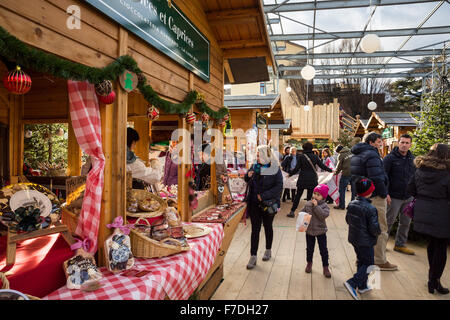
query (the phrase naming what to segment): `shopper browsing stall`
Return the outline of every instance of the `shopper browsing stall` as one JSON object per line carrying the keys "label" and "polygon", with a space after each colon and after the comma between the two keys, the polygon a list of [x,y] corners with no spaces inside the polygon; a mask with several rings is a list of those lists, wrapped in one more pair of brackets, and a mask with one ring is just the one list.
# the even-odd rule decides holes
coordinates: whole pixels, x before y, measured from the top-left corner
{"label": "shopper browsing stall", "polygon": [[259,235],[262,223],[264,226],[266,241],[266,250],[262,259],[267,262],[271,257],[271,249],[273,238],[273,229],[272,225],[277,209],[274,208],[280,208],[280,200],[283,187],[283,179],[281,171],[279,167],[278,161],[271,151],[269,146],[259,146],[257,149],[257,163],[254,164],[245,176],[245,180],[248,184],[248,192],[247,196],[248,210],[252,224],[250,259],[247,265],[247,269],[251,269],[255,267],[257,259],[257,254],[259,242]]}

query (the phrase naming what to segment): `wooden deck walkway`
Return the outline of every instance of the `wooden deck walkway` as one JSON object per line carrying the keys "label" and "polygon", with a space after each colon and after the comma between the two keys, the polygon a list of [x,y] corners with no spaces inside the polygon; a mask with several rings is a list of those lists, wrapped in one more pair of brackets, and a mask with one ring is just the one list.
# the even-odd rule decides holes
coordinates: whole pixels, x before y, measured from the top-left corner
{"label": "wooden deck walkway", "polygon": [[[240,223],[231,244],[224,262],[224,280],[213,295],[211,300],[353,300],[342,283],[356,272],[355,262],[356,258],[353,248],[347,241],[348,227],[345,221],[345,211],[331,209],[330,216],[327,220],[328,229],[327,238],[332,278],[328,279],[323,276],[320,255],[317,244],[315,248],[313,270],[311,274],[304,273],[304,269],[306,265],[306,243],[305,234],[295,231],[295,219],[285,217],[291,206],[291,202],[282,203],[282,209],[277,215],[274,222],[274,237],[271,260],[265,262],[261,260],[265,249],[264,229],[262,228],[256,268],[247,271],[246,266],[249,259],[251,226],[249,218],[246,225]],[[399,266],[399,271],[381,271],[381,288],[362,295],[362,300],[450,300],[450,295],[429,294],[427,288],[428,263],[426,253],[426,247],[413,243],[407,244],[417,252],[415,256],[409,256],[393,251],[394,242],[392,236],[389,239],[387,256],[389,261]],[[441,279],[444,286],[450,286],[449,261]],[[301,201],[299,208],[306,202]]]}

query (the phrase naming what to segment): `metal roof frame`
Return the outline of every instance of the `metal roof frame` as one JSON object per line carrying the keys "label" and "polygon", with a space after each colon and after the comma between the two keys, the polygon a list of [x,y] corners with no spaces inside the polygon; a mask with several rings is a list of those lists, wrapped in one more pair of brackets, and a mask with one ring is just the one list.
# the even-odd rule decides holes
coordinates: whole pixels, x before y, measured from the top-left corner
{"label": "metal roof frame", "polygon": [[[345,72],[337,75],[332,72],[325,74],[316,74],[315,79],[364,78],[394,78],[406,76],[422,77],[426,74],[420,73],[379,72],[380,70],[430,67],[430,64],[422,64],[403,57],[419,57],[432,56],[444,49],[446,54],[450,54],[450,49],[445,45],[437,50],[423,49],[450,41],[450,39],[412,50],[401,50],[412,37],[417,35],[421,36],[443,34],[450,34],[450,25],[442,26],[422,27],[430,18],[445,2],[450,3],[449,1],[429,0],[344,0],[314,1],[289,3],[290,0],[285,0],[280,3],[276,0],[274,4],[262,6],[269,22],[280,24],[282,34],[273,34],[272,24],[269,24],[271,41],[276,45],[276,41],[313,41],[312,47],[307,49],[304,54],[274,54],[277,65],[279,60],[305,60],[317,70],[340,70]],[[426,3],[439,2],[418,25],[416,28],[399,28],[380,30],[367,30],[370,25],[373,16],[378,6],[388,6]],[[329,32],[316,27],[316,10],[328,10],[358,8],[373,7],[364,28],[359,31],[347,31]],[[376,34],[380,37],[407,37],[402,43],[397,50],[375,52],[370,54],[358,51],[360,42],[363,36],[370,33]],[[357,45],[353,52],[319,53],[314,53],[314,49],[340,39],[351,39],[354,38],[358,39]],[[282,18],[295,22],[312,29],[312,32],[295,34],[284,34]],[[296,11],[314,11],[313,26],[286,16],[280,13]],[[314,64],[314,59],[336,59],[349,58],[346,64],[323,66]],[[382,63],[374,63],[370,61],[368,65],[356,64],[351,64],[353,58],[381,58],[386,58]],[[347,69],[367,70],[372,69],[378,72],[369,75],[367,74],[347,72]],[[281,74],[288,70],[301,70],[300,66],[290,67],[281,66],[279,70]],[[404,60],[410,63],[388,63],[394,58]],[[301,79],[301,76],[291,75],[279,77],[286,79]],[[314,40],[330,40],[324,43],[314,46]],[[277,19],[269,19],[268,13],[278,15]]]}

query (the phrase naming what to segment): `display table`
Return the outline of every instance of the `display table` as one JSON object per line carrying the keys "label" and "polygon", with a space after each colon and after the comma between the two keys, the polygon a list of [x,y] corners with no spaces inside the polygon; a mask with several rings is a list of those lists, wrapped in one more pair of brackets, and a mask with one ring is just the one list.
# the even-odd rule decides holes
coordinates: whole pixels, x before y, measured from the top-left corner
{"label": "display table", "polygon": [[6,267],[6,236],[0,237],[0,272],[6,273],[11,289],[38,297],[42,297],[50,293],[64,285],[66,281],[62,265],[64,261],[72,257],[73,253],[68,244],[60,234],[55,234],[33,239],[18,242],[16,252],[16,260],[14,266]]}
{"label": "display table", "polygon": [[[200,300],[209,300],[223,279],[223,262],[238,225],[242,218],[245,212],[247,207],[246,203],[233,203],[233,208],[229,211],[224,213],[221,218],[211,221],[211,225],[218,223],[223,224],[224,236],[218,254],[213,264],[204,280],[199,286],[197,290],[197,298]],[[208,221],[209,212],[208,211],[215,207],[211,206],[193,216],[192,220],[195,222],[203,222]]]}
{"label": "display table", "polygon": [[215,260],[221,246],[224,235],[224,230],[222,224],[207,224],[213,229],[208,235],[188,240],[191,247],[189,251],[158,259],[144,259],[136,258],[134,268],[140,270],[147,270],[151,272],[142,277],[129,277],[111,273],[105,268],[100,268],[104,277],[99,282],[104,286],[93,292],[86,292],[79,290],[71,290],[64,286],[43,298],[50,300],[159,300],[167,298],[174,300],[184,300],[189,298],[206,277]]}

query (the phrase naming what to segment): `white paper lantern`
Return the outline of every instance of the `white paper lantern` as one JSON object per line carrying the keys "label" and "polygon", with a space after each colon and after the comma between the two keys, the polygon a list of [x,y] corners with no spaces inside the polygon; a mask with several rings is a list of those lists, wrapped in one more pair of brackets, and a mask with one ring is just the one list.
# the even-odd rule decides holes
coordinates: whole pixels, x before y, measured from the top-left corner
{"label": "white paper lantern", "polygon": [[310,111],[310,106],[308,105],[304,105],[304,111]]}
{"label": "white paper lantern", "polygon": [[286,90],[289,94],[292,90],[292,89],[289,85],[287,88],[286,86]]}
{"label": "white paper lantern", "polygon": [[380,46],[380,41],[379,37],[375,34],[366,34],[362,39],[360,45],[361,49],[366,53],[372,53],[378,50]]}
{"label": "white paper lantern", "polygon": [[312,80],[315,76],[315,69],[313,66],[309,65],[305,65],[302,69],[301,72],[302,78],[306,80]]}
{"label": "white paper lantern", "polygon": [[376,109],[377,107],[377,106],[376,102],[372,101],[368,103],[367,108],[372,111]]}
{"label": "white paper lantern", "polygon": [[31,130],[27,130],[26,132],[25,130],[25,138],[31,138],[33,133],[32,132]]}

